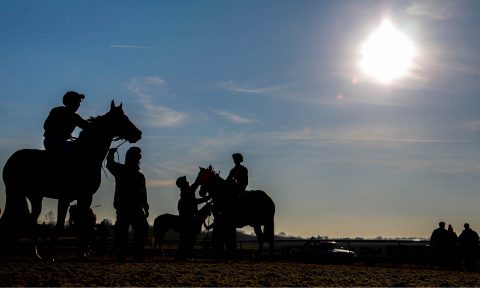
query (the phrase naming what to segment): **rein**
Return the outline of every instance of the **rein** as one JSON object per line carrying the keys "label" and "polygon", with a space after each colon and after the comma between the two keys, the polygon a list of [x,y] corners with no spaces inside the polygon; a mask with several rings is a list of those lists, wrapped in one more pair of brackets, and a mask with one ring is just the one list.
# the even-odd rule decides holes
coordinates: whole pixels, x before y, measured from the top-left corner
{"label": "rein", "polygon": [[[113,148],[117,149],[121,146],[127,142],[127,140],[125,140],[119,144],[115,147]],[[105,165],[106,164],[102,165],[102,169],[106,177],[107,178],[108,178],[107,174],[105,170]],[[120,160],[118,150],[115,152],[117,155],[117,161],[119,162]],[[120,138],[116,139],[113,139],[113,141],[118,141]],[[106,161],[105,159],[104,162]]]}

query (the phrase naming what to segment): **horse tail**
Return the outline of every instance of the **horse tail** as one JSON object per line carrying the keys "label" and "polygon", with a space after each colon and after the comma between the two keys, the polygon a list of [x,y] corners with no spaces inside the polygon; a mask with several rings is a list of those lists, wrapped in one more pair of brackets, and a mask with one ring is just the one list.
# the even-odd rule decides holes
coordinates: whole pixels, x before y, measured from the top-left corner
{"label": "horse tail", "polygon": [[267,200],[268,205],[266,206],[270,206],[269,213],[266,220],[267,220],[264,226],[264,238],[267,243],[269,243],[270,253],[273,254],[274,246],[274,237],[275,239],[274,225],[275,205],[272,199],[265,193],[265,194],[268,198]]}

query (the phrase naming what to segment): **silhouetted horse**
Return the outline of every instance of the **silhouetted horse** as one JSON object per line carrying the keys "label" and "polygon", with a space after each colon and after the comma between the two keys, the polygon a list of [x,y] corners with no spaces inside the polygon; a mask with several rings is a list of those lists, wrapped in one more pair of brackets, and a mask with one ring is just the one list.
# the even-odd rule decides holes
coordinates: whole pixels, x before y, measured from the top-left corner
{"label": "silhouetted horse", "polygon": [[[196,180],[201,186],[200,195],[205,197],[208,193],[212,198],[212,210],[214,218],[214,235],[213,244],[219,246],[223,250],[223,243],[227,244],[227,247],[235,247],[236,243],[230,243],[235,240],[235,236],[221,235],[221,241],[225,240],[225,242],[215,244],[216,235],[215,230],[219,224],[224,225],[234,225],[233,227],[240,228],[247,226],[253,227],[258,241],[258,254],[262,255],[264,241],[269,243],[270,254],[273,254],[274,238],[274,223],[275,205],[272,199],[262,190],[256,190],[246,191],[240,198],[236,193],[233,183],[222,178],[210,167],[208,168],[201,168]],[[264,226],[263,232],[261,226]]]}
{"label": "silhouetted horse", "polygon": [[[154,243],[153,247],[155,250],[158,245],[162,251],[162,255],[164,256],[163,251],[163,243],[164,237],[167,231],[172,230],[180,234],[182,224],[179,215],[175,215],[166,213],[168,214],[163,214],[155,218],[153,227]],[[198,235],[201,231],[202,226],[207,218],[207,217],[211,215],[211,204],[207,202],[201,209],[199,209],[195,218],[195,235]]]}
{"label": "silhouetted horse", "polygon": [[[6,189],[6,202],[4,214],[1,219],[2,230],[2,236],[9,236],[11,241],[24,231],[29,231],[30,236],[36,241],[35,227],[42,208],[42,201],[43,197],[58,199],[58,210],[57,229],[63,228],[69,203],[76,200],[78,205],[79,221],[84,222],[88,221],[88,210],[91,205],[93,195],[99,187],[101,180],[102,163],[113,140],[117,138],[126,140],[132,143],[137,142],[141,137],[141,132],[129,119],[123,112],[122,105],[116,106],[112,100],[110,111],[103,115],[91,118],[89,126],[81,132],[70,153],[52,152],[43,150],[25,149],[15,152],[7,161],[3,170],[3,178]],[[78,242],[80,250],[85,248],[85,231],[78,233]],[[27,203],[27,197],[31,205],[31,214],[29,211]],[[78,223],[82,227],[86,227],[86,224]]]}

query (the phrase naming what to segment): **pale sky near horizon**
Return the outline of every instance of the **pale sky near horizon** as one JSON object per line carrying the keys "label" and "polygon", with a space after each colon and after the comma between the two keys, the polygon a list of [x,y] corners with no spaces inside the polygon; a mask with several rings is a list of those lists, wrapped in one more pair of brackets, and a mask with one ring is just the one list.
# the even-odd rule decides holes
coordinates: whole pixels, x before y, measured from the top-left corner
{"label": "pale sky near horizon", "polygon": [[[60,104],[65,91],[74,90],[87,95],[78,113],[85,118],[106,113],[111,100],[122,103],[131,120],[143,131],[143,139],[136,144],[143,149],[142,170],[146,177],[151,212],[150,221],[162,213],[176,213],[179,192],[174,183],[177,177],[185,175],[192,183],[200,166],[213,165],[225,178],[233,165],[232,152],[243,153],[250,175],[249,189],[264,189],[276,203],[276,233],[301,236],[358,237],[428,237],[442,219],[460,233],[465,222],[480,232],[480,55],[480,1],[308,1],[304,0],[162,1],[44,1],[0,0],[0,163],[2,167],[13,152],[22,148],[42,148],[43,122],[50,109]],[[392,81],[380,81],[361,68],[362,46],[385,19],[411,42],[414,52],[408,69]],[[114,219],[113,199],[114,177],[107,172],[93,201],[98,219]],[[56,211],[56,200],[45,200],[41,220],[50,209]],[[3,181],[0,187],[0,208],[6,204]],[[121,163],[130,144],[120,147]],[[389,58],[403,58],[395,54]]]}

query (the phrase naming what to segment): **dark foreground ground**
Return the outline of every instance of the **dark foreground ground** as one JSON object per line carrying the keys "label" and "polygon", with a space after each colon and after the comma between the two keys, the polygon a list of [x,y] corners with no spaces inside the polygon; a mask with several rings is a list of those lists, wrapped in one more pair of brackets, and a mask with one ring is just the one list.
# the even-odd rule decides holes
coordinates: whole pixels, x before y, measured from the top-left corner
{"label": "dark foreground ground", "polygon": [[434,269],[428,269],[418,266],[407,266],[379,265],[371,266],[363,264],[343,265],[310,264],[284,261],[262,261],[244,260],[236,262],[226,262],[216,263],[209,260],[199,260],[191,262],[180,262],[158,257],[150,257],[143,263],[116,263],[112,257],[96,257],[89,262],[78,262],[73,256],[62,259],[58,259],[54,262],[34,262],[29,259],[18,259],[0,260],[0,286],[82,286],[167,286],[171,287],[200,286],[273,286],[277,287],[332,286],[350,287],[355,286],[394,286],[398,287],[413,286],[471,287],[480,285],[480,272],[449,271]]}

